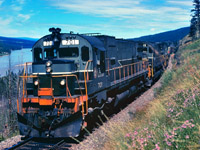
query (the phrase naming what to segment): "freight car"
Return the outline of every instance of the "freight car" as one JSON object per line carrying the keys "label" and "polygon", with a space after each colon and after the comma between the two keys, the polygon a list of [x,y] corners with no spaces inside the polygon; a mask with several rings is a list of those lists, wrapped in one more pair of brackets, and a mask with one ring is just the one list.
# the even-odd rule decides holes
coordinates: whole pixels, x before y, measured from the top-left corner
{"label": "freight car", "polygon": [[22,77],[23,81],[23,94],[21,100],[18,100],[18,121],[20,134],[29,137],[57,138],[70,137],[77,137],[80,133],[83,127],[87,126],[97,110],[102,110],[106,107],[112,109],[118,106],[120,102],[129,97],[145,85],[151,85],[154,75],[161,70],[164,59],[155,59],[159,57],[149,45],[141,44],[130,40],[118,39],[112,36],[100,35],[72,34],[74,33],[60,33],[61,29],[57,28],[51,28],[48,30],[52,33],[43,37],[36,42],[32,49],[33,57],[33,61],[31,67],[27,63],[24,68],[24,73]]}

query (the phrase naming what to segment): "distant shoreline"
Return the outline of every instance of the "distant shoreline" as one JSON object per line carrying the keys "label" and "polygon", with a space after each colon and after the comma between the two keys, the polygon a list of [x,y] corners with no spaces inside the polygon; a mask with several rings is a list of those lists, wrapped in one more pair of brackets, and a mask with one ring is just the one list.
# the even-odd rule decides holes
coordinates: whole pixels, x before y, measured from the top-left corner
{"label": "distant shoreline", "polygon": [[9,53],[5,52],[0,52],[0,57],[1,57],[9,55]]}

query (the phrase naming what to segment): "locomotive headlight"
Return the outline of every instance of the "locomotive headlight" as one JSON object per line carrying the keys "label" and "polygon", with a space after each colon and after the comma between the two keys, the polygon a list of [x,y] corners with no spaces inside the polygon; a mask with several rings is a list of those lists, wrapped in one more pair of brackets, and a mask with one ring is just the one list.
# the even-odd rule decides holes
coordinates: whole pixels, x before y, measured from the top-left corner
{"label": "locomotive headlight", "polygon": [[52,63],[51,61],[47,61],[46,64],[47,67],[49,67],[53,64]]}
{"label": "locomotive headlight", "polygon": [[39,81],[37,80],[36,81],[35,79],[34,84],[36,87],[39,83]]}
{"label": "locomotive headlight", "polygon": [[65,85],[66,81],[67,80],[63,79],[60,81],[60,85],[63,85],[61,86]]}
{"label": "locomotive headlight", "polygon": [[51,67],[47,67],[46,70],[47,73],[50,73],[52,71]]}

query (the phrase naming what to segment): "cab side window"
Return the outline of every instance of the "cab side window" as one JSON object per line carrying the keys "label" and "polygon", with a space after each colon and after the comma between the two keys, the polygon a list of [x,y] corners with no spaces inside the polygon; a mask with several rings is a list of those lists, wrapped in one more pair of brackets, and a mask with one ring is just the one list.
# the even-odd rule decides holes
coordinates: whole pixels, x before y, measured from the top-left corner
{"label": "cab side window", "polygon": [[41,61],[42,59],[42,49],[40,48],[34,48],[34,62]]}
{"label": "cab side window", "polygon": [[89,48],[85,46],[84,45],[81,49],[81,56],[83,61],[88,61],[89,59]]}
{"label": "cab side window", "polygon": [[100,65],[101,73],[104,73],[105,71],[105,52],[101,51],[100,54]]}

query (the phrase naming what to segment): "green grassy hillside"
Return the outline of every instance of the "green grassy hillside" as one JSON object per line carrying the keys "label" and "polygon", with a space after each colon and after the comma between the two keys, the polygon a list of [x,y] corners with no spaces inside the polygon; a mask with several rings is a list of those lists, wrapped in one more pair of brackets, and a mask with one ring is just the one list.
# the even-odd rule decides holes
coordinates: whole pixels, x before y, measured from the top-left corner
{"label": "green grassy hillside", "polygon": [[200,149],[200,62],[200,40],[198,40],[189,45],[183,47],[179,49],[173,61],[173,68],[171,71],[165,72],[163,78],[162,83],[162,87],[155,91],[157,96],[148,106],[136,113],[136,117],[132,120],[130,122],[124,123],[115,124],[110,127],[105,129],[109,140],[104,144],[104,149],[121,149],[125,150],[128,149],[143,149],[147,150],[152,149],[156,150],[165,149]]}

